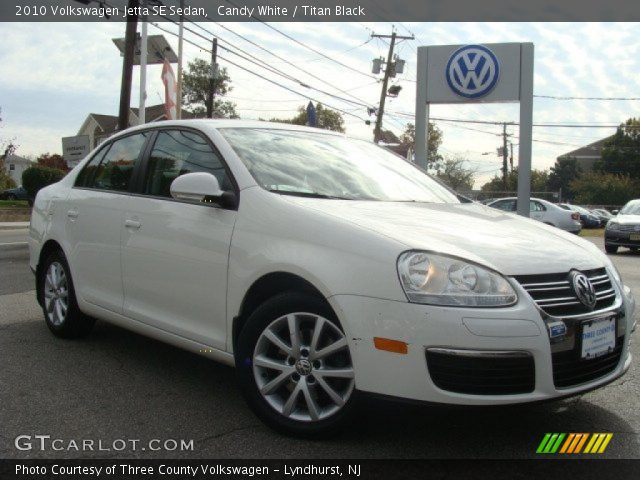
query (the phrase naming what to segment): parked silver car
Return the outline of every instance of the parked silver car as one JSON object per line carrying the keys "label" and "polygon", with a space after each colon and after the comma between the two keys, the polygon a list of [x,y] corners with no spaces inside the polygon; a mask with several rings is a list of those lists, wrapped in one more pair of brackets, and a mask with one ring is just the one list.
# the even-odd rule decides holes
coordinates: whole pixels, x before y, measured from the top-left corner
{"label": "parked silver car", "polygon": [[619,247],[625,247],[629,248],[633,251],[640,249],[640,199],[636,199],[628,202],[613,219],[608,222],[605,231],[605,249],[607,253],[616,253]]}
{"label": "parked silver car", "polygon": [[[546,224],[551,225],[569,232],[577,234],[581,231],[582,226],[580,221],[580,217],[578,213],[564,209],[548,201],[533,197],[530,201],[530,218],[540,221]],[[517,208],[517,197],[510,197],[491,201],[488,206],[509,212],[516,212]]]}

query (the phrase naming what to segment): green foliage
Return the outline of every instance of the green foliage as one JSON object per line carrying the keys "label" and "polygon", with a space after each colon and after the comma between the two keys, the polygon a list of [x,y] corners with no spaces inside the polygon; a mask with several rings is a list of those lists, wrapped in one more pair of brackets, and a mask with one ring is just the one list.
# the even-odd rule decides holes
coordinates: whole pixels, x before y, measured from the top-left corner
{"label": "green foliage", "polygon": [[[344,120],[340,112],[325,107],[318,103],[316,105],[316,110],[317,128],[341,132],[345,132],[344,124]],[[299,125],[307,125],[308,119],[306,105],[298,108],[298,114],[290,119],[281,119],[273,118],[268,121],[272,122],[285,123]]]}
{"label": "green foliage", "polygon": [[582,172],[582,170],[575,157],[566,157],[557,159],[555,165],[550,169],[548,186],[550,190],[555,191],[562,189],[562,194],[563,198],[568,199],[574,198],[570,186],[571,182],[578,178]]}
{"label": "green foliage", "polygon": [[[443,159],[442,155],[439,154],[438,150],[442,142],[442,132],[435,124],[430,122],[428,125],[428,149],[429,169],[437,169],[439,164]],[[412,148],[415,152],[415,125],[411,123],[407,123],[404,131],[400,137],[400,143],[405,146]]]}
{"label": "green foliage", "polygon": [[[508,173],[506,188],[501,174],[495,176],[481,187],[482,192],[513,192],[517,191],[518,177],[518,170],[517,167]],[[549,190],[549,173],[544,170],[537,170],[533,169],[531,173],[531,192],[543,192]]]}
{"label": "green foliage", "polygon": [[64,171],[57,169],[39,165],[35,165],[26,169],[22,175],[22,184],[29,194],[31,198],[34,198],[39,190],[62,179],[65,175]]}
{"label": "green foliage", "polygon": [[233,102],[228,101],[215,97],[227,95],[232,89],[230,77],[227,72],[226,68],[220,69],[216,78],[213,83],[213,90],[211,88],[210,76],[211,68],[211,63],[201,59],[196,59],[189,63],[182,75],[182,92],[183,104],[195,114],[198,116],[205,116],[207,100],[211,97],[212,92],[215,93],[213,108],[213,118],[239,118]]}
{"label": "green foliage", "polygon": [[575,203],[591,205],[622,205],[633,198],[637,198],[640,187],[640,180],[632,179],[628,175],[594,172],[589,172],[572,181],[570,187],[575,194]]}
{"label": "green foliage", "polygon": [[67,172],[70,170],[66,162],[62,156],[58,154],[52,154],[46,153],[39,156],[36,161],[39,165],[61,170]]}
{"label": "green foliage", "polygon": [[16,187],[15,181],[12,179],[6,170],[3,156],[0,156],[0,191]]}
{"label": "green foliage", "polygon": [[475,171],[465,166],[467,162],[466,160],[460,157],[451,157],[443,160],[436,171],[436,177],[456,192],[460,192],[469,191],[473,189],[475,178]]}
{"label": "green foliage", "polygon": [[640,119],[635,118],[631,118],[619,127],[613,137],[606,141],[602,151],[602,159],[595,164],[595,170],[607,173],[627,175],[634,179],[640,179]]}

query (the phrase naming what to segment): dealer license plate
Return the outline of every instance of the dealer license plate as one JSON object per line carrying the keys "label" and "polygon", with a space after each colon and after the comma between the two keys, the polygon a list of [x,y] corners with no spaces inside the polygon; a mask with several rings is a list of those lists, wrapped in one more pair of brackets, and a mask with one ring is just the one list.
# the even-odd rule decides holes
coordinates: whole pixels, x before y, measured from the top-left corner
{"label": "dealer license plate", "polygon": [[640,241],[640,234],[630,234],[629,237],[630,240],[635,241]]}
{"label": "dealer license plate", "polygon": [[582,331],[582,350],[581,355],[582,359],[593,359],[611,352],[615,348],[616,332],[616,326],[615,317],[606,317],[608,318],[599,319],[584,323]]}

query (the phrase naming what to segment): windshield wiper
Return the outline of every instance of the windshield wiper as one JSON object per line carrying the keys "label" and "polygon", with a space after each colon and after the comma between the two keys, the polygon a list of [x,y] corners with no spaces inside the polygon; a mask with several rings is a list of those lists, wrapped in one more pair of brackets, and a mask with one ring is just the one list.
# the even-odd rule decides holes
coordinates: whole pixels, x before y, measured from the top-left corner
{"label": "windshield wiper", "polygon": [[329,195],[315,192],[308,192],[296,191],[273,189],[269,189],[268,191],[284,195],[297,196],[309,198],[333,199],[346,200],[356,200],[352,197],[345,197]]}

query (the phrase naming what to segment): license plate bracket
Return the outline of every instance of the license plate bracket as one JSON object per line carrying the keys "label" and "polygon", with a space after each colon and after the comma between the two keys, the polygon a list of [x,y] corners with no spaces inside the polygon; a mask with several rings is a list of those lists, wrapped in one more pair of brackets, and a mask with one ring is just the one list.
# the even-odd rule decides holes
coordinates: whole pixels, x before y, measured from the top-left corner
{"label": "license plate bracket", "polygon": [[607,316],[609,317],[598,318],[582,323],[581,342],[581,360],[591,360],[612,352],[616,346],[616,316]]}
{"label": "license plate bracket", "polygon": [[629,235],[629,239],[632,241],[640,241],[640,233],[633,233]]}

